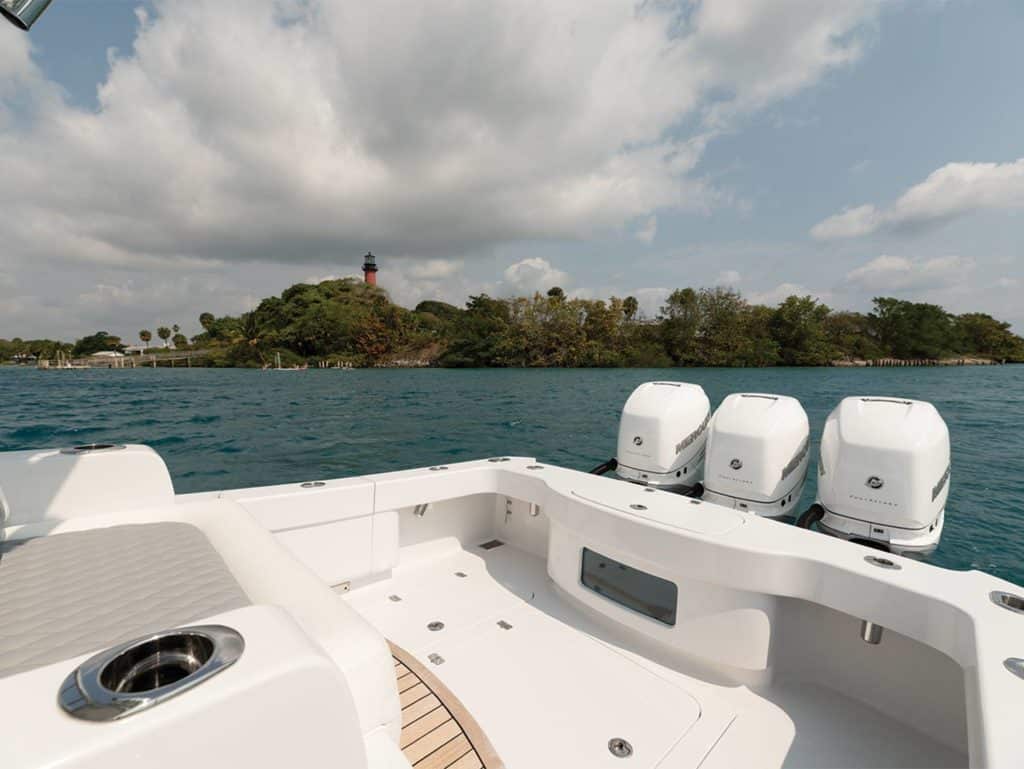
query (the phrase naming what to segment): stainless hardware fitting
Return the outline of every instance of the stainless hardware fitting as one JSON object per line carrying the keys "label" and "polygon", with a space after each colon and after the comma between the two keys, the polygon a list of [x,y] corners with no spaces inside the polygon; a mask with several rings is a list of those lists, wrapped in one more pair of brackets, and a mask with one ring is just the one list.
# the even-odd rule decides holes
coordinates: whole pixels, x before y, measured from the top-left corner
{"label": "stainless hardware fitting", "polygon": [[621,738],[614,738],[608,741],[608,748],[612,755],[621,758],[629,758],[633,753],[633,748],[629,742]]}
{"label": "stainless hardware fitting", "polygon": [[153,707],[200,684],[234,664],[244,651],[244,639],[236,630],[220,625],[204,625],[167,630],[121,644],[91,657],[68,675],[61,687],[58,697],[59,705],[73,717],[94,722],[115,721]]}
{"label": "stainless hardware fitting", "polygon": [[1009,672],[1024,680],[1024,659],[1018,658],[1009,658],[1004,661],[1004,666]]}
{"label": "stainless hardware fitting", "polygon": [[878,645],[882,639],[883,631],[883,627],[867,620],[862,620],[861,625],[861,637],[863,641],[871,645]]}
{"label": "stainless hardware fitting", "polygon": [[50,4],[53,0],[0,0],[0,15],[7,19],[18,28],[25,31],[29,30]]}
{"label": "stainless hardware fitting", "polygon": [[124,450],[128,447],[118,444],[94,443],[61,449],[60,453],[66,455],[80,455],[94,453],[107,452]]}
{"label": "stainless hardware fitting", "polygon": [[901,570],[902,566],[887,558],[872,555],[868,555],[863,559],[868,563],[878,567],[893,570]]}
{"label": "stainless hardware fitting", "polygon": [[994,591],[990,593],[990,598],[997,606],[1019,614],[1024,614],[1024,597],[1017,595],[1001,591]]}

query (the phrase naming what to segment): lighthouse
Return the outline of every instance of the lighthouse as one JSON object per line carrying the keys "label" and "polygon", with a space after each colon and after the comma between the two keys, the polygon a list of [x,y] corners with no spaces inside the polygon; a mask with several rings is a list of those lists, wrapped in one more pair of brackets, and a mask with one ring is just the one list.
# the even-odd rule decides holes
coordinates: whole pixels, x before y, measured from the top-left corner
{"label": "lighthouse", "polygon": [[365,283],[372,286],[376,286],[377,283],[376,274],[378,270],[375,257],[372,252],[367,254],[364,258],[363,270]]}

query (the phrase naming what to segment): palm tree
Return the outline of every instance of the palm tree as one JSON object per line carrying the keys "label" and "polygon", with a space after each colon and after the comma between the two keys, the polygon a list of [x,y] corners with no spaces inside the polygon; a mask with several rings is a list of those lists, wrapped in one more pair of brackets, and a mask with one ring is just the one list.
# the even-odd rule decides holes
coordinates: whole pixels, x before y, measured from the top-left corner
{"label": "palm tree", "polygon": [[172,331],[175,335],[179,333],[180,331],[180,326],[177,324],[173,324],[172,327]]}
{"label": "palm tree", "polygon": [[623,311],[626,319],[631,321],[635,318],[639,308],[638,300],[633,296],[627,296],[623,301]]}
{"label": "palm tree", "polygon": [[144,329],[139,332],[139,338],[144,344],[147,348],[149,344],[152,339],[152,333],[148,330]]}
{"label": "palm tree", "polygon": [[199,317],[200,325],[208,332],[210,331],[215,321],[215,316],[209,312],[204,312]]}
{"label": "palm tree", "polygon": [[167,327],[162,326],[157,329],[157,334],[160,339],[164,341],[164,346],[167,347],[168,345],[168,340],[171,336],[171,329]]}

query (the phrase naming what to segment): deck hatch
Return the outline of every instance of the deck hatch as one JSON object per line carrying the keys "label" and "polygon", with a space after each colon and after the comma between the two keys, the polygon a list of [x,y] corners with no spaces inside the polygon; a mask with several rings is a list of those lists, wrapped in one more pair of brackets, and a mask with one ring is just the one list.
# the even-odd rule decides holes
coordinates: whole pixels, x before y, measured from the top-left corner
{"label": "deck hatch", "polygon": [[642,571],[583,547],[582,553],[581,582],[586,587],[607,599],[669,626],[675,626],[678,596],[678,589],[675,583]]}

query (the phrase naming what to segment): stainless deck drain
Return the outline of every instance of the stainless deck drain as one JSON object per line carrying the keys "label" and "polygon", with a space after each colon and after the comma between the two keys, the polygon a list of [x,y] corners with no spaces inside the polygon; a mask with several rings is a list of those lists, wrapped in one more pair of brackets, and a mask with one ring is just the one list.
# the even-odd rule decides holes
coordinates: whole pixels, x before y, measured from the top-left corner
{"label": "stainless deck drain", "polygon": [[629,758],[633,753],[633,748],[629,742],[621,738],[614,738],[608,741],[608,748],[612,755],[621,758]]}
{"label": "stainless deck drain", "polygon": [[438,621],[434,621],[427,624],[427,629],[434,632],[442,630],[445,626],[443,622]]}

